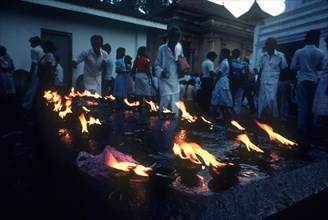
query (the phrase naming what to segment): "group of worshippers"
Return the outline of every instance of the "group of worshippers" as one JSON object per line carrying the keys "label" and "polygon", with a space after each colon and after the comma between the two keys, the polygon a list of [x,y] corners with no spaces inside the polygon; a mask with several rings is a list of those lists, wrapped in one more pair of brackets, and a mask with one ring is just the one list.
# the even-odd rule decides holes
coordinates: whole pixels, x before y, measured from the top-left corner
{"label": "group of worshippers", "polygon": [[23,100],[22,107],[25,110],[31,110],[36,103],[42,99],[43,91],[52,89],[56,86],[63,86],[63,69],[59,62],[59,57],[55,55],[56,47],[51,41],[46,41],[41,44],[41,39],[37,36],[29,38],[31,49],[30,53],[31,59],[31,64],[29,74],[29,85]]}
{"label": "group of worshippers", "polygon": [[[150,60],[146,53],[146,47],[144,46],[139,47],[137,51],[137,57],[132,64],[132,57],[126,54],[126,50],[123,46],[116,49],[116,60],[114,62],[110,55],[111,50],[111,46],[107,43],[103,45],[103,38],[99,35],[95,35],[91,37],[91,44],[92,48],[87,50],[83,50],[79,56],[73,61],[73,68],[76,68],[78,64],[84,62],[83,78],[83,89],[104,96],[112,94],[116,98],[117,102],[122,102],[122,100],[131,96],[132,94],[142,103],[145,98],[149,98],[152,93],[151,89],[153,78],[151,73]],[[114,65],[115,63],[115,68],[116,78],[113,77]]]}
{"label": "group of worshippers", "polygon": [[[41,39],[37,36],[29,38],[29,40],[31,47],[30,53],[31,61],[31,66],[29,71],[25,77],[27,81],[28,85],[27,89],[24,95],[22,102],[22,108],[25,110],[31,110],[33,105],[35,101],[41,99],[42,91],[49,89],[57,88],[63,85],[63,70],[61,66],[59,57],[54,54],[56,48],[54,44],[50,41],[46,41],[41,44]],[[16,87],[13,72],[15,68],[13,60],[7,52],[7,50],[4,46],[0,46],[0,93],[2,97],[7,98],[14,99],[13,96],[15,96],[16,91]],[[39,98],[34,98],[37,96]]]}
{"label": "group of worshippers", "polygon": [[[209,52],[206,58],[202,63],[202,77],[201,88],[198,100],[199,106],[203,113],[211,113],[218,114],[218,118],[222,118],[225,112],[229,113],[230,118],[240,114],[240,108],[243,98],[246,97],[252,114],[256,111],[256,118],[261,121],[269,121],[273,118],[279,118],[283,121],[287,121],[289,110],[288,105],[290,101],[290,91],[292,75],[296,80],[297,124],[297,129],[301,132],[307,132],[313,127],[327,127],[328,106],[327,69],[327,61],[323,51],[318,48],[321,34],[319,30],[311,30],[306,33],[305,40],[305,47],[297,50],[292,58],[289,66],[284,53],[277,50],[277,42],[275,38],[269,37],[265,42],[265,50],[260,57],[258,61],[251,70],[248,63],[240,59],[240,51],[237,49],[233,50],[230,58],[230,50],[223,48],[219,55],[219,64],[217,68],[214,68],[214,61],[218,55],[213,51]],[[237,79],[242,74],[241,80]],[[253,88],[250,84],[254,84]]]}
{"label": "group of worshippers", "polygon": [[[150,61],[146,54],[146,47],[138,47],[137,56],[132,66],[128,67],[126,61],[125,48],[121,47],[117,49],[115,68],[116,75],[112,91],[113,96],[120,101],[124,98],[128,98],[128,78],[131,72],[134,79],[134,93],[137,99],[141,101],[151,95],[151,81],[152,70],[158,79],[158,89],[160,97],[159,107],[160,111],[165,108],[171,110],[177,117],[179,113],[179,110],[175,103],[179,100],[180,86],[179,86],[177,61],[179,56],[183,56],[183,50],[181,45],[179,42],[181,35],[181,31],[178,27],[174,26],[168,30],[167,37],[167,42],[159,47],[157,56],[153,70],[150,67]],[[100,35],[96,35],[91,38],[91,43],[92,49],[82,51],[82,52],[73,62],[74,69],[79,63],[84,62],[83,81],[84,89],[101,95],[103,91],[108,91],[101,88],[102,87],[103,74],[106,80],[110,81],[112,79],[111,72],[112,68],[107,65],[114,62],[108,62],[108,53],[102,49],[103,44],[103,40]]]}
{"label": "group of worshippers", "polygon": [[[288,69],[295,73],[297,81],[296,92],[298,129],[305,132],[310,129],[312,124],[327,126],[328,105],[327,96],[327,62],[323,51],[318,48],[321,33],[317,30],[311,30],[306,33],[305,42],[306,46],[296,51],[289,67],[284,53],[276,50],[277,42],[275,38],[269,37],[265,43],[265,49],[254,69],[250,69],[248,63],[240,59],[240,49],[232,50],[232,54],[230,58],[230,50],[224,48],[220,50],[218,67],[214,69],[214,60],[219,56],[213,51],[208,53],[206,59],[202,62],[201,87],[199,94],[200,99],[196,100],[202,112],[206,114],[214,110],[220,119],[227,113],[233,116],[240,114],[240,108],[244,95],[247,99],[252,113],[257,110],[257,118],[262,121],[281,115],[286,116],[286,104],[283,109],[278,109],[277,100],[277,95],[281,89],[279,79],[284,71]],[[134,93],[137,99],[141,101],[151,96],[152,77],[156,77],[158,81],[157,85],[159,93],[159,110],[168,109],[177,117],[180,113],[176,103],[181,99],[180,92],[178,58],[184,56],[182,46],[179,42],[181,37],[181,31],[179,27],[172,25],[167,32],[167,41],[158,48],[157,55],[153,68],[150,67],[150,61],[146,53],[146,46],[139,47],[135,61],[131,62],[132,58],[126,55],[123,47],[118,48],[116,52],[115,71],[117,75],[114,81],[113,74],[114,62],[110,56],[111,48],[109,44],[103,44],[103,38],[99,35],[92,36],[90,40],[92,48],[81,52],[79,56],[71,63],[75,69],[79,63],[84,62],[83,79],[84,89],[102,95],[108,95],[110,91],[119,101],[129,96],[129,87],[135,86]],[[31,81],[23,102],[23,108],[31,109],[35,93],[52,87],[55,83],[54,73],[57,62],[54,53],[56,47],[49,41],[44,42],[42,46],[39,37],[30,38],[31,48]],[[6,47],[0,46],[1,74],[1,94],[14,93],[14,87],[10,80],[9,74],[14,68],[13,62],[6,52]],[[255,79],[255,71],[257,78],[258,92],[257,109],[255,108],[252,91],[248,89],[248,84]],[[290,85],[284,83],[285,87]],[[5,83],[8,79],[10,83]]]}
{"label": "group of worshippers", "polygon": [[327,75],[328,71],[327,66],[327,61],[324,52],[318,48],[320,39],[321,32],[318,30],[311,30],[306,33],[305,40],[305,47],[297,50],[296,51],[293,56],[289,68],[284,53],[280,52],[276,50],[277,43],[274,38],[268,38],[265,45],[267,51],[261,56],[259,64],[260,70],[259,84],[260,84],[258,107],[258,118],[263,118],[272,116],[276,118],[279,114],[277,105],[276,93],[277,95],[279,77],[283,70],[288,68],[295,74],[296,80],[296,89],[297,115],[297,127],[298,131],[304,134],[309,131],[314,127],[322,127],[327,126],[328,106]]}

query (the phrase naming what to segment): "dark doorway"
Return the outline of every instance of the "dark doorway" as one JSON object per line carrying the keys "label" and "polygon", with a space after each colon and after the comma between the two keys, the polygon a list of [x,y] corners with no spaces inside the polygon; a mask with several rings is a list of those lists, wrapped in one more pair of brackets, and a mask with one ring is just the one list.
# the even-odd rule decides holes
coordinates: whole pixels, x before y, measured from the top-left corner
{"label": "dark doorway", "polygon": [[63,32],[45,29],[41,29],[41,36],[42,42],[46,41],[50,41],[54,43],[57,49],[56,50],[55,54],[59,56],[60,58],[60,63],[62,66],[64,70],[64,84],[67,89],[70,89],[72,86],[72,68],[71,64],[72,58],[72,33]]}
{"label": "dark doorway", "polygon": [[278,44],[277,46],[277,50],[282,52],[286,55],[287,61],[291,60],[291,59],[295,52],[297,50],[304,47],[305,44],[303,40],[301,41],[290,42],[288,43],[282,44]]}

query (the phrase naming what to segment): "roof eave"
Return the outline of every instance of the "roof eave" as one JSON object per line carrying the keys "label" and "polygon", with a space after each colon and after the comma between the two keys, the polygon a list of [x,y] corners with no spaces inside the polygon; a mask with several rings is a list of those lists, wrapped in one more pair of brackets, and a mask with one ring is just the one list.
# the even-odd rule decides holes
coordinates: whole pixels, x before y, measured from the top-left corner
{"label": "roof eave", "polygon": [[122,21],[133,24],[138,25],[154,28],[166,30],[167,29],[167,25],[163,23],[147,20],[131,16],[110,12],[100,10],[86,7],[78,5],[76,5],[72,3],[57,1],[49,0],[45,1],[33,0],[22,0],[22,1],[38,5],[46,6],[59,9],[72,11],[100,17],[104,18],[118,21]]}

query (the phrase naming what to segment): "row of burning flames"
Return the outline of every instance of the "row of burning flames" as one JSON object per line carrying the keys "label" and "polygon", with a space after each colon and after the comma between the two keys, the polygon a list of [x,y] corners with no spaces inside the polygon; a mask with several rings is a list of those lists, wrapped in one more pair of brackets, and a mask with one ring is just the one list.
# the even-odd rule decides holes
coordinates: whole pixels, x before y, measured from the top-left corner
{"label": "row of burning flames", "polygon": [[[187,142],[180,138],[176,138],[172,149],[176,157],[177,157],[183,160],[189,160],[191,163],[201,165],[211,166],[217,169],[232,164],[222,163],[218,158],[202,148],[197,143]],[[53,111],[58,112],[60,118],[64,118],[68,113],[72,113],[72,98],[77,97],[92,97],[96,99],[101,98],[108,99],[113,101],[116,99],[112,95],[103,97],[97,94],[93,94],[88,91],[84,91],[83,93],[75,92],[73,88],[69,95],[65,97],[65,108],[63,111],[62,97],[55,91],[44,91],[44,98],[50,103],[54,103]],[[117,158],[111,153],[109,153],[104,160],[107,166],[118,170],[127,171],[132,171],[140,176],[147,176],[152,169],[151,167],[146,167],[131,159],[123,159],[131,157],[121,157]],[[236,140],[240,141],[245,144],[248,151],[253,150],[262,154],[264,151],[251,142],[251,141],[245,132],[247,130],[236,121],[232,120],[231,124],[237,128],[242,133],[237,136]],[[286,145],[297,147],[299,145],[291,141],[273,131],[272,127],[266,124],[262,123],[256,121],[256,124],[261,128],[267,132],[271,141],[277,142]],[[82,132],[88,132],[87,126],[95,124],[101,125],[101,121],[90,116],[89,121],[86,120],[84,113],[81,113],[78,117],[81,123],[82,128]],[[193,123],[198,120],[197,116],[192,116],[187,112],[186,107],[182,100],[176,103],[176,104],[182,112],[181,119]],[[145,100],[150,106],[150,112],[157,111],[159,110],[152,101]],[[129,103],[127,99],[123,101],[129,106],[139,106],[140,102]],[[200,117],[204,123],[211,124],[211,122],[202,117]],[[91,111],[84,106],[81,107],[87,114]],[[165,112],[170,110],[164,109]],[[201,161],[198,156],[202,158]]]}
{"label": "row of burning flames", "polygon": [[[53,111],[58,112],[59,117],[63,119],[69,114],[73,113],[72,110],[72,99],[75,97],[91,97],[97,99],[102,98],[108,100],[115,101],[115,97],[111,95],[103,97],[96,93],[94,94],[87,90],[82,93],[77,91],[76,93],[72,87],[71,93],[63,98],[66,100],[64,105],[61,95],[54,91],[49,90],[44,92],[44,98],[50,103],[54,103]],[[88,126],[96,124],[101,125],[100,119],[96,119],[90,115],[89,121],[87,121],[83,112],[78,117],[81,123],[82,129],[82,133],[88,133]],[[182,111],[181,120],[186,120],[191,123],[195,122],[198,120],[197,116],[193,116],[188,113],[184,102],[180,100],[180,101],[176,102],[177,107]],[[152,101],[144,100],[150,107],[150,112],[159,112],[159,107]],[[128,107],[136,107],[140,106],[140,101],[130,102],[125,97],[124,102]],[[163,108],[162,113],[167,114],[173,113],[169,109]],[[202,116],[200,116],[202,121],[208,124],[213,124],[207,120]],[[91,111],[86,107],[82,105],[82,109],[87,113]],[[98,103],[92,102],[86,103],[95,105]]]}

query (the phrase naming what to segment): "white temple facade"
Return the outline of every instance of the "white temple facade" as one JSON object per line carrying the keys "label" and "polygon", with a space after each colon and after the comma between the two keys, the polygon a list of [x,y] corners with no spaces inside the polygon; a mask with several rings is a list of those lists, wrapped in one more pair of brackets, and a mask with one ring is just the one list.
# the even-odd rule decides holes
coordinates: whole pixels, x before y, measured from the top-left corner
{"label": "white temple facade", "polygon": [[285,52],[286,56],[292,57],[292,56],[296,50],[304,46],[304,40],[306,32],[312,29],[317,29],[321,31],[320,48],[327,54],[325,46],[324,38],[328,36],[328,0],[285,0],[286,7],[284,12],[280,15],[265,19],[263,25],[255,27],[253,47],[253,52],[251,60],[251,64],[255,67],[264,47],[265,42],[268,37],[273,37],[277,39],[278,45],[278,50]]}

